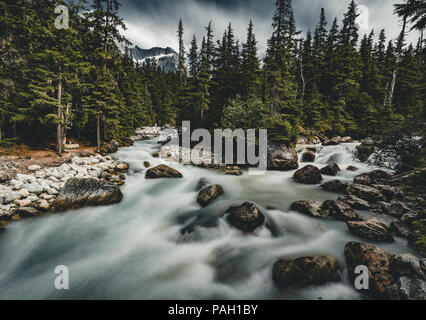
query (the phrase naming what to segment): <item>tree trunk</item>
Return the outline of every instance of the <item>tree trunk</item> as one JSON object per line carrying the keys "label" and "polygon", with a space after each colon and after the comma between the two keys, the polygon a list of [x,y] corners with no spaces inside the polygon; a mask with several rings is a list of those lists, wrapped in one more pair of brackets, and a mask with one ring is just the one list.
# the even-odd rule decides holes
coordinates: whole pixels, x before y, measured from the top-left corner
{"label": "tree trunk", "polygon": [[[60,155],[62,153],[63,143],[63,137],[62,120],[63,118],[61,101],[62,97],[62,77],[63,76],[59,75],[58,88],[58,94],[57,99],[58,103],[57,112],[58,121],[57,128],[57,151]],[[61,71],[61,67],[59,71],[60,73]]]}
{"label": "tree trunk", "polygon": [[101,140],[100,123],[100,114],[98,114],[96,118],[97,122],[97,147],[99,151],[101,144]]}
{"label": "tree trunk", "polygon": [[400,36],[398,40],[397,51],[397,56],[395,65],[390,86],[390,90],[388,98],[388,103],[391,108],[392,104],[394,92],[399,64],[401,60],[402,51],[404,44],[407,17],[403,17],[403,25],[402,30]]}
{"label": "tree trunk", "polygon": [[303,103],[305,94],[305,90],[306,86],[304,77],[303,60],[301,57],[300,62],[300,70],[302,82],[302,92],[301,101],[303,105]]}

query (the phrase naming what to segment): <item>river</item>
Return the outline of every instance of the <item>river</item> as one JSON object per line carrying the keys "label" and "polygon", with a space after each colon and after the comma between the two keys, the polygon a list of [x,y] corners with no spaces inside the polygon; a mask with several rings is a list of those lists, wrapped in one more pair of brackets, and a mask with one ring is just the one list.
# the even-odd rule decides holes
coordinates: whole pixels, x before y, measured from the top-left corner
{"label": "river", "polygon": [[[249,176],[246,171],[241,177],[223,175],[220,171],[203,169],[153,158],[152,154],[158,149],[157,139],[149,141],[136,142],[134,146],[120,149],[116,157],[131,164],[126,184],[122,189],[125,198],[120,204],[106,207],[87,208],[63,214],[51,214],[10,224],[5,232],[0,233],[0,299],[319,299],[362,299],[361,295],[354,290],[347,280],[343,253],[345,244],[350,241],[364,241],[348,233],[346,223],[330,220],[314,219],[289,210],[290,204],[298,200],[318,200],[337,199],[339,195],[321,190],[318,185],[305,185],[294,182],[292,176],[294,172],[269,172],[261,176]],[[278,290],[272,282],[271,267],[278,258],[306,256],[312,254],[324,254],[338,257],[343,282],[291,290]],[[314,164],[321,168],[332,159],[343,169],[336,179],[351,181],[355,175],[372,170],[366,165],[354,161],[352,155],[357,143],[322,147]],[[229,206],[241,204],[245,201],[255,202],[267,218],[269,224],[248,235],[233,228],[225,221],[223,214]],[[203,210],[196,202],[197,192],[195,188],[200,178],[205,178],[211,183],[224,186],[225,195]],[[145,180],[143,161],[149,161],[152,166],[165,163],[177,169],[184,175],[183,179]],[[55,290],[55,268],[60,264],[69,268],[69,290]],[[396,237],[396,243],[377,245],[394,252],[412,252],[404,239]],[[199,217],[209,222],[208,227],[195,228],[194,232],[183,235],[180,230]],[[344,171],[349,164],[361,169],[357,172]],[[324,176],[325,182],[336,178]]]}

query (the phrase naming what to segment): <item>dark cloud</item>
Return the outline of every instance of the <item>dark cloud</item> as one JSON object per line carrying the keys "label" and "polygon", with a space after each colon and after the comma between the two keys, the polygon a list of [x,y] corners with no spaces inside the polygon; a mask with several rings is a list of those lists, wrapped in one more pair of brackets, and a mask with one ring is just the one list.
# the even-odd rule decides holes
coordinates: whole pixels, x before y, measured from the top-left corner
{"label": "dark cloud", "polygon": [[[266,41],[270,36],[272,28],[271,26],[275,0],[121,0],[122,4],[121,13],[128,27],[126,35],[133,43],[142,47],[163,46],[177,47],[176,31],[178,20],[182,18],[185,28],[185,40],[188,45],[194,33],[200,41],[204,33],[204,27],[212,20],[216,38],[220,38],[228,23],[232,22],[236,35],[241,41],[245,40],[246,31],[250,18],[254,22],[256,35],[258,39],[260,52],[264,52],[266,48]],[[305,32],[309,29],[313,30],[318,22],[321,7],[325,9],[330,28],[335,16],[340,22],[350,0],[293,0],[295,15],[298,28]],[[393,14],[393,0],[357,0],[358,4],[368,8],[369,17],[366,23],[359,33],[369,33],[373,27],[377,35],[383,27],[387,32],[388,38],[395,38],[401,29],[398,20]],[[418,35],[414,33],[410,35],[409,40],[415,42]]]}

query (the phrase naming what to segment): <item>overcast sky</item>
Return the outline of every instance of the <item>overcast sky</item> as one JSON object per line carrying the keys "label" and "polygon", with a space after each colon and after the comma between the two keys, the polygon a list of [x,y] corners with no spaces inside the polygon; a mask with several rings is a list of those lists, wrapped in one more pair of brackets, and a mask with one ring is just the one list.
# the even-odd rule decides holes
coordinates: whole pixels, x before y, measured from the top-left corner
{"label": "overcast sky", "polygon": [[[265,52],[267,39],[271,36],[271,26],[275,0],[121,0],[122,6],[119,13],[124,19],[128,29],[125,34],[132,43],[143,48],[150,48],[156,46],[178,48],[177,42],[176,31],[179,19],[182,18],[185,30],[185,45],[188,47],[194,33],[200,43],[204,33],[204,28],[210,20],[213,21],[215,39],[221,38],[226,27],[231,21],[236,35],[241,41],[245,41],[249,20],[252,19],[255,25],[255,32],[258,42],[260,56]],[[396,0],[356,0],[364,13],[368,8],[368,20],[366,15],[360,22],[360,34],[369,33],[371,29],[375,29],[376,35],[384,28],[389,39],[397,37],[401,29],[401,25],[397,17],[393,15],[393,4],[402,1]],[[293,5],[298,28],[305,32],[309,29],[314,30],[318,22],[321,8],[325,8],[328,24],[327,28],[331,27],[332,22],[336,16],[340,24],[344,13],[347,9],[350,0],[293,0]],[[413,31],[409,36],[409,41],[416,43],[419,34]]]}

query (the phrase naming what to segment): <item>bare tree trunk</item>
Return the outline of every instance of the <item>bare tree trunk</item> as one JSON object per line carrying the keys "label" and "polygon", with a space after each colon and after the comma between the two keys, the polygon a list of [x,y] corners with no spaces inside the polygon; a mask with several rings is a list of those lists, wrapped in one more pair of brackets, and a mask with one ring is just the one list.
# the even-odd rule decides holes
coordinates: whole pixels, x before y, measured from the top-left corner
{"label": "bare tree trunk", "polygon": [[97,147],[99,151],[101,144],[101,140],[100,123],[100,114],[98,114],[96,119],[97,121]]}
{"label": "bare tree trunk", "polygon": [[[58,121],[57,128],[57,151],[60,155],[62,153],[63,143],[63,137],[62,120],[63,118],[61,101],[62,97],[62,77],[63,76],[59,75],[58,88],[58,94],[57,99],[58,103],[57,112]],[[61,73],[61,67],[60,69],[59,73],[60,71]]]}
{"label": "bare tree trunk", "polygon": [[303,104],[305,93],[306,86],[304,77],[303,60],[301,57],[300,62],[300,70],[302,82],[302,93],[301,100],[302,104]]}
{"label": "bare tree trunk", "polygon": [[0,142],[2,139],[2,132],[3,118],[3,114],[0,114]]}
{"label": "bare tree trunk", "polygon": [[399,64],[401,60],[402,52],[403,47],[404,43],[405,34],[407,17],[403,17],[403,27],[400,36],[398,40],[397,49],[397,56],[395,65],[390,86],[390,90],[388,98],[388,103],[391,108],[392,104],[394,92]]}

